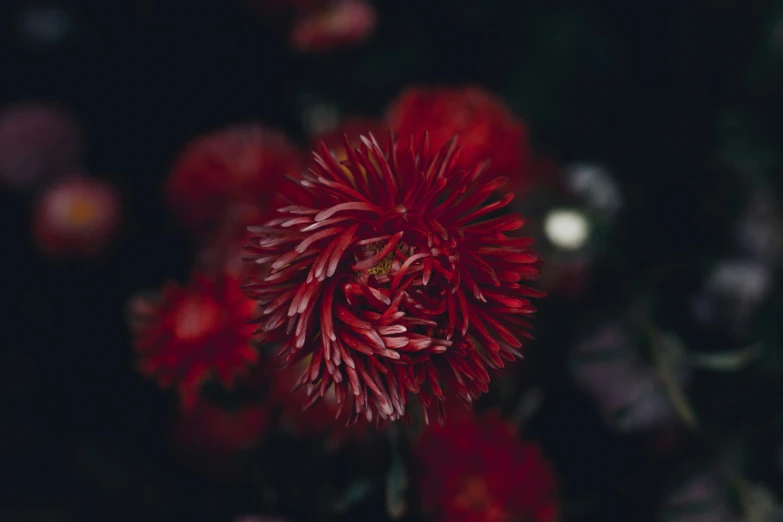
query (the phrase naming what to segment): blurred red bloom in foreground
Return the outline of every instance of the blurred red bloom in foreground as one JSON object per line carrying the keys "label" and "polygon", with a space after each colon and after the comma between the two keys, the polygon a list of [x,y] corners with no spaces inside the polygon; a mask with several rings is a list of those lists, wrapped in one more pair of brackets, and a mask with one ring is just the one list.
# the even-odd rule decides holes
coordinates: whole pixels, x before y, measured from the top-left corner
{"label": "blurred red bloom in foreground", "polygon": [[407,141],[411,135],[417,136],[426,130],[429,134],[432,146],[438,149],[456,134],[463,148],[456,168],[470,169],[477,163],[487,159],[491,161],[484,175],[488,177],[501,175],[509,177],[510,182],[514,188],[523,188],[529,181],[526,165],[529,155],[526,128],[521,121],[514,117],[509,108],[500,100],[482,88],[471,87],[412,87],[401,93],[389,108],[387,118],[392,128],[398,132],[403,148],[407,148]]}
{"label": "blurred red bloom in foreground", "polygon": [[112,238],[117,229],[120,220],[121,206],[117,192],[113,186],[105,182],[87,178],[74,177],[61,180],[46,188],[37,202],[34,219],[34,235],[40,249],[47,254],[54,256],[91,256],[100,254]]}
{"label": "blurred red bloom in foreground", "polygon": [[337,48],[350,46],[368,38],[375,28],[376,22],[376,14],[374,8],[368,3],[363,0],[336,0],[320,8],[306,13],[300,18],[294,22],[291,32],[291,45],[300,52],[327,52]]}
{"label": "blurred red bloom in foreground", "polygon": [[520,356],[521,338],[530,338],[528,318],[535,312],[528,299],[543,294],[519,283],[536,277],[536,256],[528,251],[532,239],[505,235],[524,224],[519,215],[496,213],[513,199],[510,193],[497,200],[494,194],[505,183],[503,178],[477,183],[484,167],[481,163],[466,171],[454,168],[460,151],[453,139],[432,157],[426,135],[417,146],[402,149],[394,142],[384,151],[373,137],[362,139],[361,150],[349,149],[349,159],[340,166],[323,144],[314,155],[314,166],[298,186],[312,197],[313,206],[293,205],[278,210],[282,216],[252,230],[259,235],[249,249],[259,262],[270,266],[270,276],[249,280],[246,289],[260,304],[259,332],[285,331],[287,336],[280,354],[289,365],[312,355],[311,363],[300,378],[313,404],[333,386],[340,409],[353,410],[349,422],[359,418],[393,420],[407,417],[408,392],[418,396],[427,421],[427,408],[435,407],[442,422],[445,398],[454,396],[469,404],[488,389],[488,369],[499,370],[508,361]]}
{"label": "blurred red bloom in foreground", "polygon": [[421,472],[419,479],[421,499],[424,507],[438,520],[453,522],[508,522],[517,520],[535,522],[554,522],[558,520],[556,487],[554,474],[536,445],[520,440],[512,427],[494,415],[478,418],[471,415],[461,415],[457,422],[452,421],[447,426],[428,429],[414,449]]}
{"label": "blurred red bloom in foreground", "polygon": [[52,107],[31,103],[23,103],[8,107],[0,112],[0,181],[12,187],[25,187],[54,177],[65,172],[77,165],[82,147],[80,130],[74,121],[66,114]]}
{"label": "blurred red bloom in foreground", "polygon": [[281,134],[258,125],[251,124],[232,127],[195,139],[180,155],[167,181],[166,188],[166,198],[178,217],[195,232],[214,232],[215,227],[220,223],[231,206],[237,204],[249,204],[263,210],[271,204],[279,184],[286,175],[297,175],[300,167],[300,156],[292,144]]}
{"label": "blurred red bloom in foreground", "polygon": [[185,288],[172,283],[165,286],[160,296],[152,297],[138,296],[130,302],[131,325],[135,338],[135,347],[139,358],[138,367],[143,374],[155,378],[161,387],[173,386],[178,388],[183,406],[189,408],[195,405],[200,385],[214,374],[226,388],[232,388],[236,378],[247,373],[248,366],[258,361],[258,353],[249,343],[255,327],[246,323],[254,315],[255,303],[244,296],[239,288],[239,281],[230,277],[213,279],[197,273]]}

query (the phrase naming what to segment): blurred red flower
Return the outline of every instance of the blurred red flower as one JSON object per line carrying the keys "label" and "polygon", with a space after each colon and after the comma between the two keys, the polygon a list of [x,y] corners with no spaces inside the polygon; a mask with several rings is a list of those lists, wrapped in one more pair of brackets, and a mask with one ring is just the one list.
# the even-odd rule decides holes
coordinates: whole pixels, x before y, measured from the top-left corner
{"label": "blurred red flower", "polygon": [[530,338],[528,318],[535,312],[528,299],[544,295],[520,283],[537,277],[536,256],[529,251],[530,238],[506,236],[524,224],[519,215],[496,213],[511,201],[512,195],[486,203],[506,180],[476,181],[482,175],[483,163],[465,171],[454,168],[459,151],[453,139],[432,157],[426,136],[420,144],[402,149],[395,142],[383,150],[372,136],[362,139],[361,150],[349,149],[347,161],[340,165],[322,143],[312,168],[299,185],[314,202],[312,206],[292,205],[279,210],[282,216],[252,230],[259,235],[249,249],[258,262],[270,266],[270,276],[248,280],[247,292],[260,303],[259,332],[287,332],[281,355],[288,365],[313,356],[298,384],[306,386],[311,406],[333,386],[340,409],[352,410],[351,418],[395,420],[407,416],[408,392],[418,397],[428,421],[427,409],[433,407],[442,421],[445,396],[454,396],[469,404],[488,389],[489,370],[500,370],[506,361],[520,357],[521,338]]}
{"label": "blurred red flower", "polygon": [[69,177],[56,182],[45,189],[36,204],[33,228],[34,235],[39,247],[44,253],[54,256],[93,256],[101,253],[113,237],[120,222],[121,206],[118,193],[114,187],[107,182],[81,177]]}
{"label": "blurred red flower", "polygon": [[426,431],[413,450],[421,471],[418,480],[423,507],[437,519],[452,522],[509,522],[517,520],[535,522],[554,522],[558,520],[558,512],[555,477],[553,472],[536,445],[520,440],[513,427],[494,415],[479,417],[467,413],[453,417],[445,427],[434,427]]}
{"label": "blurred red flower", "polygon": [[376,13],[372,5],[363,0],[335,0],[319,8],[304,12],[299,18],[294,21],[290,37],[293,48],[301,52],[314,53],[331,51],[338,48],[351,46],[368,38],[374,30],[376,25]]}
{"label": "blurred red flower", "polygon": [[131,326],[134,334],[139,368],[142,373],[155,379],[162,388],[172,386],[178,389],[183,407],[188,408],[195,406],[201,384],[214,374],[226,388],[233,388],[236,378],[248,372],[248,366],[258,361],[258,354],[249,342],[255,327],[248,323],[255,311],[255,303],[242,294],[239,280],[231,277],[211,278],[196,272],[189,284],[183,288],[171,282],[164,287],[161,294],[155,297],[137,296],[130,302]]}
{"label": "blurred red flower", "polygon": [[237,204],[251,205],[265,211],[270,206],[286,175],[299,175],[300,155],[294,146],[280,133],[255,124],[249,124],[230,127],[198,138],[188,145],[178,158],[166,183],[166,198],[179,219],[198,234],[212,234],[232,207]]}
{"label": "blurred red flower", "polygon": [[512,114],[510,110],[501,100],[482,88],[473,86],[461,87],[434,86],[430,87],[411,87],[401,93],[392,103],[387,114],[388,122],[399,134],[403,151],[407,148],[410,136],[417,136],[426,130],[429,134],[432,148],[436,149],[442,146],[455,135],[458,135],[462,149],[456,165],[456,169],[469,169],[478,163],[487,159],[491,162],[484,174],[486,180],[498,175],[507,176],[515,190],[523,190],[530,182],[527,164],[530,156],[526,126]]}
{"label": "blurred red flower", "polygon": [[14,188],[29,186],[65,173],[69,170],[78,165],[82,150],[82,140],[80,130],[75,122],[65,113],[51,106],[33,103],[20,103],[6,108],[0,111],[0,181]]}

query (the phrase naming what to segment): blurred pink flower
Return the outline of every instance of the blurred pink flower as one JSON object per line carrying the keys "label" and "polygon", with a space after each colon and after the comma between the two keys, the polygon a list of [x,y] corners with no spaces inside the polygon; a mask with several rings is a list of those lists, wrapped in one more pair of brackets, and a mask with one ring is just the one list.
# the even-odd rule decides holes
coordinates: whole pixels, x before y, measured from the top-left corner
{"label": "blurred pink flower", "polygon": [[30,103],[21,103],[4,108],[0,113],[0,181],[13,188],[25,188],[64,173],[78,164],[82,146],[80,131],[75,122],[63,112],[53,107],[42,104]]}
{"label": "blurred pink flower", "polygon": [[326,52],[342,47],[347,47],[360,42],[369,37],[376,27],[376,14],[373,6],[362,0],[338,0],[322,8],[308,12],[295,21],[291,31],[291,44],[297,51],[309,53]]}
{"label": "blurred pink flower", "polygon": [[121,218],[121,203],[116,189],[108,182],[80,177],[68,177],[48,187],[39,198],[35,212],[33,228],[34,235],[40,249],[45,253],[52,256],[72,257],[94,256],[101,253],[115,234]]}

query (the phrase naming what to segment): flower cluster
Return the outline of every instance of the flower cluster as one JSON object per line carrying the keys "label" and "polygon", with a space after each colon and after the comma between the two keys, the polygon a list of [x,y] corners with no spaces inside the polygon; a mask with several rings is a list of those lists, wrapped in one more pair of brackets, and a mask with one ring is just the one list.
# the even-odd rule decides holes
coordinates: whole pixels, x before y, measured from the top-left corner
{"label": "flower cluster", "polygon": [[323,144],[313,155],[315,164],[297,184],[313,205],[289,205],[278,210],[281,216],[251,230],[258,235],[248,249],[258,263],[271,269],[265,278],[251,278],[245,286],[248,295],[260,302],[259,332],[285,331],[287,336],[280,353],[286,365],[313,356],[298,382],[307,389],[309,407],[333,388],[341,411],[350,411],[349,422],[408,418],[408,393],[418,395],[426,422],[431,407],[443,421],[445,400],[452,395],[468,405],[488,389],[490,372],[521,356],[522,339],[531,337],[528,319],[535,311],[528,298],[543,295],[522,283],[537,276],[536,257],[529,249],[532,239],[507,235],[524,225],[519,215],[499,213],[512,199],[513,194],[496,195],[506,180],[482,178],[486,161],[468,169],[457,168],[461,152],[454,138],[432,155],[426,132],[419,141],[402,148],[393,135],[384,151],[372,135],[361,138],[362,146],[356,150],[346,145],[348,159],[340,164]]}

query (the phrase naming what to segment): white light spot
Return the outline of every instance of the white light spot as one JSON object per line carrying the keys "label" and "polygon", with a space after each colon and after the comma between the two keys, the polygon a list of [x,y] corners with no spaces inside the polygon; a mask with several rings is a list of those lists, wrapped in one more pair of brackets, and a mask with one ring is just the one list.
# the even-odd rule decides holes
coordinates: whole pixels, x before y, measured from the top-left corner
{"label": "white light spot", "polygon": [[552,211],[545,217],[544,230],[546,235],[551,243],[559,249],[571,251],[581,248],[586,242],[590,232],[590,226],[586,216],[582,213],[575,210],[557,209]]}

